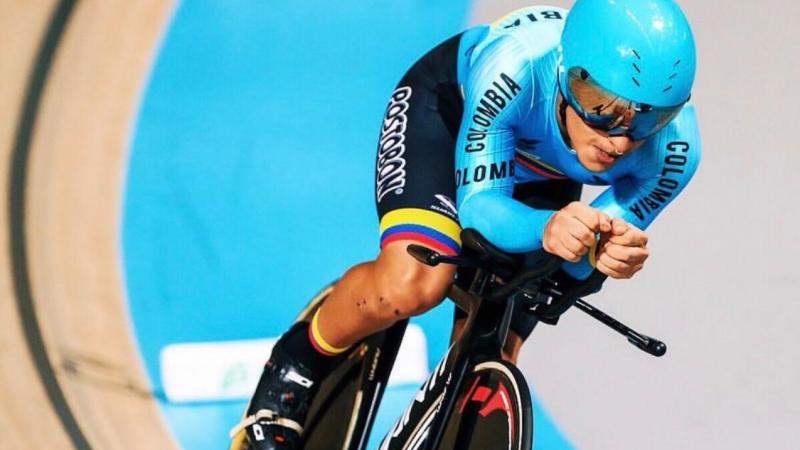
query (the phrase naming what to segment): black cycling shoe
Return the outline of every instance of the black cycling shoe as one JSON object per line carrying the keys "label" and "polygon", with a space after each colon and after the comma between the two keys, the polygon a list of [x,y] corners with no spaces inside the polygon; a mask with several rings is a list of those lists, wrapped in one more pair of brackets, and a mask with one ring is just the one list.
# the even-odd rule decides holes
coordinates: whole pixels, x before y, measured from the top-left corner
{"label": "black cycling shoe", "polygon": [[231,432],[233,439],[230,450],[300,450],[302,446],[302,430],[312,400],[317,390],[318,382],[312,372],[276,347],[265,368],[242,422]]}

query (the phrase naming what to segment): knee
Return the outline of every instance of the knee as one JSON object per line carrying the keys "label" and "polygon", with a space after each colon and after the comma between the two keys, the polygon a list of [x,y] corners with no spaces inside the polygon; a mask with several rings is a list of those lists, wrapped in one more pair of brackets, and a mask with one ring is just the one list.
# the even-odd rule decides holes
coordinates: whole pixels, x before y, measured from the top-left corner
{"label": "knee", "polygon": [[426,267],[417,263],[403,266],[399,269],[385,271],[378,274],[375,292],[376,297],[371,304],[372,314],[384,320],[390,320],[394,321],[421,314],[440,304],[446,295],[452,282],[453,271],[448,267],[434,268]]}
{"label": "knee", "polygon": [[410,271],[399,278],[399,282],[387,282],[384,288],[390,300],[394,300],[395,305],[404,317],[419,315],[439,305],[445,297],[452,282],[452,277],[448,278],[421,271]]}

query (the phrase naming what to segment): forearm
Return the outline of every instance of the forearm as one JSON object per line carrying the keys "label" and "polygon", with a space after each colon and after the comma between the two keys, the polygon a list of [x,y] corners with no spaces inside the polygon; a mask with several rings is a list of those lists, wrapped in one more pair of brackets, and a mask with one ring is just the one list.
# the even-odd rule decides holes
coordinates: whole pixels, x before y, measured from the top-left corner
{"label": "forearm", "polygon": [[[460,222],[463,228],[473,228],[477,230],[492,243],[502,250],[513,253],[520,253],[538,250],[543,247],[542,241],[546,225],[556,211],[532,208],[512,198],[501,192],[493,191],[484,191],[475,194],[467,199],[462,205],[460,211]],[[565,262],[563,266],[564,270],[572,276],[579,279],[585,279],[592,272],[593,268],[588,254],[582,257],[580,261],[575,263]],[[594,251],[593,247],[590,252]]]}
{"label": "forearm", "polygon": [[535,209],[515,200],[500,192],[488,191],[482,191],[471,196],[460,206],[459,217],[462,228],[473,228],[478,231],[492,243],[502,250],[514,253],[526,252],[541,249],[544,227],[555,211]]}

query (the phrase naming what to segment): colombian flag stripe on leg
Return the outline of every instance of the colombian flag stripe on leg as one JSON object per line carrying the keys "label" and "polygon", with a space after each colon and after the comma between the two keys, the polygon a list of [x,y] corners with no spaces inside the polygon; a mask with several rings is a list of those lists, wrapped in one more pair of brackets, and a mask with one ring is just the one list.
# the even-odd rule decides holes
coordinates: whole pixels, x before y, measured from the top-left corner
{"label": "colombian flag stripe on leg", "polygon": [[424,209],[404,208],[389,212],[382,218],[380,227],[381,233],[381,248],[391,242],[399,240],[415,240],[445,254],[452,255],[458,254],[460,250],[460,234],[461,228],[456,221],[438,213]]}

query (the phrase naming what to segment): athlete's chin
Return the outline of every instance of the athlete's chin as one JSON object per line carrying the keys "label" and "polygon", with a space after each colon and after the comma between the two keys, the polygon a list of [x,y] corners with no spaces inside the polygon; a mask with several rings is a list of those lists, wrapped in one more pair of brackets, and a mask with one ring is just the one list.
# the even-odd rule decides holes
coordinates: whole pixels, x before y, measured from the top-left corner
{"label": "athlete's chin", "polygon": [[608,170],[616,163],[616,159],[608,158],[599,158],[597,154],[599,150],[592,146],[590,151],[582,152],[580,151],[576,152],[579,161],[583,167],[592,172],[604,172]]}

